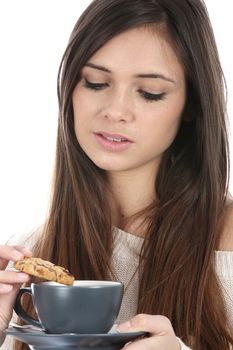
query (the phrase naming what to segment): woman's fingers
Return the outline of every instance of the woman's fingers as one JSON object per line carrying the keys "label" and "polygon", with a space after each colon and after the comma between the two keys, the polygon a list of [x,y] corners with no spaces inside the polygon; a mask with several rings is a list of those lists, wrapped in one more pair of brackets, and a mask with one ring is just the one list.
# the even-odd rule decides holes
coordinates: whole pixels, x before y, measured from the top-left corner
{"label": "woman's fingers", "polygon": [[173,330],[172,326],[169,319],[166,317],[159,315],[154,315],[138,314],[130,320],[126,322],[119,325],[118,324],[117,330],[120,332],[132,332],[143,331],[148,332],[153,335],[164,335],[164,334]]}
{"label": "woman's fingers", "polygon": [[[174,348],[172,347],[170,348],[166,346],[165,348],[164,343],[164,342],[162,338],[161,337],[157,337],[156,341],[156,345],[153,337],[147,337],[149,338],[145,338],[134,341],[127,344],[122,350],[124,349],[125,350],[173,350]],[[180,350],[180,348],[177,348],[177,350]]]}
{"label": "woman's fingers", "polygon": [[25,274],[25,273],[10,271],[0,271],[0,295],[9,293],[10,292],[13,290],[13,286],[16,284],[20,284],[24,283],[30,279],[29,275]]}
{"label": "woman's fingers", "polygon": [[7,270],[5,270],[10,260],[13,261],[17,261],[21,259],[25,256],[31,256],[32,254],[29,250],[21,246],[14,246],[0,245],[0,295],[2,294],[6,294],[12,291],[15,284],[21,284],[29,280],[29,276],[28,275],[24,273]]}
{"label": "woman's fingers", "polygon": [[165,350],[180,350],[180,345],[175,335],[173,328],[169,319],[163,316],[159,315],[153,315],[139,314],[134,317],[130,320],[126,322],[121,324],[117,326],[117,331],[122,332],[131,332],[144,331],[148,333],[149,337],[143,339],[137,340],[127,345],[126,348],[128,350]]}
{"label": "woman's fingers", "polygon": [[0,270],[4,270],[6,268],[9,261],[10,260],[15,261],[19,260],[23,258],[23,253],[13,247],[4,245],[0,245]]}
{"label": "woman's fingers", "polygon": [[21,285],[30,279],[29,275],[24,273],[11,270],[6,268],[10,261],[17,261],[21,259],[26,256],[30,257],[32,254],[29,250],[21,246],[15,245],[17,246],[0,245],[0,333],[7,328],[9,323],[12,316],[15,299]]}
{"label": "woman's fingers", "polygon": [[0,271],[0,283],[4,283],[8,284],[15,283],[23,283],[27,281],[28,281],[29,277],[30,276],[25,273],[12,271],[10,270],[3,270],[5,271]]}
{"label": "woman's fingers", "polygon": [[17,261],[21,259],[25,256],[32,256],[32,252],[27,249],[21,246],[14,246],[0,245],[0,270],[4,270],[7,266],[9,261],[11,260],[13,261]]}
{"label": "woman's fingers", "polygon": [[25,256],[30,257],[32,256],[32,252],[30,250],[23,246],[19,245],[14,245],[11,247],[15,249],[24,255]]}

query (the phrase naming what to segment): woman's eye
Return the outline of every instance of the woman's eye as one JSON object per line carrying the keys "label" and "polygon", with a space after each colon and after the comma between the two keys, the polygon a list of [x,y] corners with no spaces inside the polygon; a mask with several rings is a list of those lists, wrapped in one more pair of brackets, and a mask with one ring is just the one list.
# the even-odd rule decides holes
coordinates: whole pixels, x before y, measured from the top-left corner
{"label": "woman's eye", "polygon": [[101,90],[109,85],[106,83],[95,83],[91,82],[86,79],[84,79],[85,82],[84,87],[85,87],[89,89],[96,90]]}
{"label": "woman's eye", "polygon": [[155,94],[149,93],[143,90],[139,90],[140,95],[146,100],[149,101],[158,101],[163,100],[166,94],[165,93]]}

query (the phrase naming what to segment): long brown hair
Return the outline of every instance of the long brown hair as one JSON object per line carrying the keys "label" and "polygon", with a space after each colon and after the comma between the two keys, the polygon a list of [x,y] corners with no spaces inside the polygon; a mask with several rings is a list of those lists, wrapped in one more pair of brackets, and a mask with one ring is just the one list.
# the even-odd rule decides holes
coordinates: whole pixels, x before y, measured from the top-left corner
{"label": "long brown hair", "polygon": [[[55,171],[51,205],[43,236],[35,248],[35,255],[52,261],[69,269],[79,279],[107,279],[114,278],[111,268],[112,228],[110,207],[107,194],[106,173],[95,165],[82,150],[75,136],[72,97],[73,90],[80,78],[80,71],[85,64],[98,49],[116,35],[128,29],[143,26],[150,28],[161,24],[165,26],[186,74],[187,99],[180,128],[174,141],[164,154],[155,183],[156,201],[143,211],[147,219],[147,233],[141,252],[138,312],[164,315],[170,318],[177,336],[198,350],[229,349],[233,341],[227,321],[223,298],[214,267],[214,252],[217,247],[220,236],[220,220],[224,211],[228,186],[228,147],[226,125],[226,106],[224,92],[224,78],[211,25],[205,5],[202,0],[94,0],[80,17],[73,30],[59,70],[58,81],[59,117]],[[26,345],[20,344],[17,349],[27,349]],[[29,303],[26,308],[31,309]]]}

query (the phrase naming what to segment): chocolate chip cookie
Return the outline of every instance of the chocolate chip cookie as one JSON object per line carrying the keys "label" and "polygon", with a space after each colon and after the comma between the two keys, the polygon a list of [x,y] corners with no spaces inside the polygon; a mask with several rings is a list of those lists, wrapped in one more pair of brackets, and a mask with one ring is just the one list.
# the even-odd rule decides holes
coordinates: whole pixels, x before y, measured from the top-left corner
{"label": "chocolate chip cookie", "polygon": [[75,279],[73,275],[71,275],[69,271],[64,268],[60,266],[56,266],[56,265],[48,261],[43,260],[43,259],[31,257],[29,258],[25,257],[25,258],[14,263],[14,268],[15,268],[30,275],[36,276],[47,280],[56,282],[67,285],[73,285],[74,279]]}

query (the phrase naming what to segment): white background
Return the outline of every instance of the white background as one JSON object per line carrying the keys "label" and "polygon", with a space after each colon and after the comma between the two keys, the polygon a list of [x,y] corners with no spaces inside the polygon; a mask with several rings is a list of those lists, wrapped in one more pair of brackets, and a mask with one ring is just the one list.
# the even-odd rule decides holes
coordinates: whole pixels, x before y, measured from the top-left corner
{"label": "white background", "polygon": [[[46,214],[49,197],[49,191],[54,160],[57,117],[56,77],[60,61],[71,31],[77,19],[86,6],[92,1],[88,0],[0,0],[0,243],[4,242],[13,234],[20,235],[43,223]],[[232,0],[206,0],[207,6],[213,26],[228,87],[228,109],[230,122],[233,117],[233,55],[231,34],[233,30],[233,26],[231,6]],[[232,192],[233,186],[232,174],[230,188]]]}

